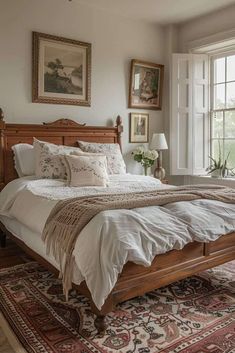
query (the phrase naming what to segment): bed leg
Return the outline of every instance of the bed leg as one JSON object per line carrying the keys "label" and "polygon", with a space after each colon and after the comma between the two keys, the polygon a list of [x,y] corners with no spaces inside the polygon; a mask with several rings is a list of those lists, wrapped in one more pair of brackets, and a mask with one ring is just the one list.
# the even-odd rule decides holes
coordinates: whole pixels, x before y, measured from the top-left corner
{"label": "bed leg", "polygon": [[5,248],[6,246],[6,234],[2,232],[4,231],[0,230],[0,248]]}
{"label": "bed leg", "polygon": [[107,328],[106,319],[105,321],[106,316],[102,315],[97,315],[95,319],[94,324],[98,332],[98,337],[103,337],[105,334]]}
{"label": "bed leg", "polygon": [[106,330],[108,327],[106,319],[106,315],[111,312],[115,309],[114,298],[111,292],[110,294],[106,299],[104,304],[101,309],[101,310],[98,309],[92,300],[93,299],[90,300],[91,308],[92,312],[96,315],[96,317],[94,321],[94,325],[98,332],[97,333],[98,337],[103,337],[105,334]]}

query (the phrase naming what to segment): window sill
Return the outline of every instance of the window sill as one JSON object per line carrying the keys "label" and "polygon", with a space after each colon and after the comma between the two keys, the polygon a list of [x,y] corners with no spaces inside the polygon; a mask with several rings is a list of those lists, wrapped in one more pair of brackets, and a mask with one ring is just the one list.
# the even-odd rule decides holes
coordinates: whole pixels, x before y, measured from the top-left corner
{"label": "window sill", "polygon": [[233,188],[235,188],[235,177],[223,178],[214,178],[210,176],[206,175],[192,175],[187,178],[189,178],[187,182],[194,184],[200,182],[200,183],[213,184],[219,184],[232,187]]}

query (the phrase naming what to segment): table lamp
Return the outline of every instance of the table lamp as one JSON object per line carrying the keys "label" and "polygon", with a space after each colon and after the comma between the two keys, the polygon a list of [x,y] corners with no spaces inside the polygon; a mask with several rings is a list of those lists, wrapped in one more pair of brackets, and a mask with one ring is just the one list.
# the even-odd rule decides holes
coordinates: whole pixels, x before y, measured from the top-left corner
{"label": "table lamp", "polygon": [[165,170],[162,166],[162,150],[167,150],[168,148],[164,133],[154,133],[152,137],[152,140],[150,146],[151,149],[157,150],[157,151],[159,155],[157,159],[157,165],[154,171],[154,177],[159,179],[161,180],[165,178]]}

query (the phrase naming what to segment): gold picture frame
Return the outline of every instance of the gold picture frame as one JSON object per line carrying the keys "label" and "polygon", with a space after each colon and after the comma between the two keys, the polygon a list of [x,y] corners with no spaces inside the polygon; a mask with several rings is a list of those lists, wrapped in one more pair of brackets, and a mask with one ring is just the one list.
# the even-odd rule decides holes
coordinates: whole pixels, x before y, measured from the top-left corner
{"label": "gold picture frame", "polygon": [[91,44],[79,41],[56,36],[37,32],[33,32],[33,48],[32,96],[32,101],[38,103],[61,104],[70,105],[91,106]]}
{"label": "gold picture frame", "polygon": [[149,114],[145,113],[130,113],[130,129],[129,142],[132,143],[148,143],[149,141]]}
{"label": "gold picture frame", "polygon": [[163,80],[164,78],[164,65],[156,64],[144,61],[133,59],[131,62],[130,83],[129,88],[129,108],[161,110],[162,106]]}

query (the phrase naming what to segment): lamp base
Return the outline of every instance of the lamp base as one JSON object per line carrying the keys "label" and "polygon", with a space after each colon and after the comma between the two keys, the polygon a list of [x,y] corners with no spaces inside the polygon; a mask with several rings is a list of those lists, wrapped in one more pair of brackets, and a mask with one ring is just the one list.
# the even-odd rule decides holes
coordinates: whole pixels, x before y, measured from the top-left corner
{"label": "lamp base", "polygon": [[166,172],[165,174],[165,169],[162,167],[156,167],[154,171],[154,177],[161,180],[165,178]]}

